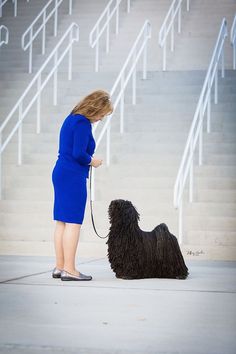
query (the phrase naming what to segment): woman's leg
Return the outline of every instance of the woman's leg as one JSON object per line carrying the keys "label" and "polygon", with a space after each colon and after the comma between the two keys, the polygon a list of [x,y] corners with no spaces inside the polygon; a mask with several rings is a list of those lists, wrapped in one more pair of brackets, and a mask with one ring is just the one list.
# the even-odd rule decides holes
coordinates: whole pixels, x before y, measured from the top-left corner
{"label": "woman's leg", "polygon": [[65,229],[63,235],[63,240],[64,260],[64,270],[76,275],[79,275],[79,273],[76,269],[75,264],[75,259],[79,238],[81,225],[79,224],[67,223],[65,225]]}
{"label": "woman's leg", "polygon": [[59,269],[63,269],[64,267],[64,260],[63,241],[63,235],[65,228],[65,223],[60,221],[57,221],[56,223],[54,235],[54,244],[56,256],[56,267]]}

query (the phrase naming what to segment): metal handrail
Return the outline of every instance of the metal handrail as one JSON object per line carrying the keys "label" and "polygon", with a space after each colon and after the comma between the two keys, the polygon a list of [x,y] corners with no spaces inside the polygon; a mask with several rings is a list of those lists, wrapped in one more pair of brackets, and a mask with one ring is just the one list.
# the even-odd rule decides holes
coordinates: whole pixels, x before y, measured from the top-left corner
{"label": "metal handrail", "polygon": [[236,13],[232,24],[232,25],[230,33],[230,40],[231,44],[233,47],[233,68],[235,71],[236,67]]}
{"label": "metal handrail", "polygon": [[[143,79],[146,79],[147,65],[147,43],[151,36],[151,27],[150,22],[146,20],[139,33],[134,43],[122,68],[110,92],[110,97],[112,98],[113,104],[114,109],[112,114],[108,116],[104,125],[96,141],[96,151],[99,146],[106,132],[106,162],[108,166],[110,163],[110,139],[111,121],[114,114],[119,103],[120,105],[120,133],[123,134],[124,130],[124,110],[125,90],[128,83],[132,75],[132,104],[135,105],[136,103],[136,84],[137,64],[142,54],[143,54],[143,65],[142,69],[143,73]],[[92,180],[91,197],[94,201],[94,190],[95,180],[94,182],[95,173],[92,173]],[[95,132],[100,122],[97,122],[93,129],[93,133],[95,136]],[[131,65],[128,72],[126,74],[126,69],[131,62]],[[113,96],[117,93],[115,97]]]}
{"label": "metal handrail", "polygon": [[[69,57],[68,74],[68,79],[71,80],[72,74],[72,46],[74,42],[79,40],[79,27],[76,23],[72,23],[62,37],[54,49],[39,70],[6,118],[0,127],[0,199],[2,187],[1,180],[2,173],[1,172],[2,165],[1,160],[2,154],[16,132],[18,132],[18,164],[22,165],[22,124],[24,119],[32,106],[36,101],[37,105],[37,126],[36,130],[37,134],[40,133],[41,125],[41,94],[46,85],[51,77],[53,77],[53,102],[55,106],[57,103],[57,81],[58,67],[68,52]],[[3,142],[2,139],[3,131],[11,120],[18,113],[18,121]],[[51,70],[47,73],[45,77],[42,77],[43,72],[48,63],[53,63]],[[32,98],[26,95],[30,93],[32,88],[37,91]],[[60,51],[62,42],[67,45],[62,52]]]}
{"label": "metal handrail", "polygon": [[[58,20],[58,7],[62,4],[63,0],[49,0],[48,2],[33,21],[23,34],[21,40],[21,47],[25,52],[29,47],[29,73],[32,73],[32,61],[33,43],[36,38],[42,30],[42,54],[45,55],[45,44],[46,28],[46,24],[54,14],[54,36],[57,36]],[[72,15],[72,0],[69,0],[69,14]],[[53,9],[47,14],[51,4],[53,4]],[[34,26],[37,28],[34,34]],[[38,24],[42,21],[41,25]],[[28,41],[26,40],[28,35]]]}
{"label": "metal handrail", "polygon": [[[0,0],[0,17],[2,17],[2,7],[6,4],[8,0]],[[14,3],[14,17],[18,16],[17,15],[17,0],[13,0],[12,2]]]}
{"label": "metal handrail", "polygon": [[[95,71],[98,72],[99,66],[99,41],[105,30],[106,30],[106,53],[109,53],[109,49],[110,29],[110,23],[112,18],[116,13],[116,35],[118,35],[119,31],[119,7],[122,1],[123,0],[110,0],[106,7],[100,16],[90,33],[89,38],[89,43],[91,47],[92,48],[96,47],[95,56]],[[129,14],[130,10],[130,0],[127,0],[127,11]],[[102,24],[104,20],[105,20],[105,24]],[[96,34],[96,38],[93,38],[95,34]],[[101,24],[103,26],[100,28]]]}
{"label": "metal handrail", "polygon": [[199,145],[199,165],[202,165],[202,158],[203,150],[202,146],[203,134],[203,124],[204,114],[207,108],[207,132],[210,133],[211,105],[211,89],[214,82],[214,101],[216,105],[218,102],[218,65],[221,58],[221,76],[224,77],[224,47],[225,39],[227,36],[227,23],[225,17],[222,22],[211,60],[208,69],[199,99],[185,147],[181,162],[176,179],[174,189],[174,207],[179,209],[179,242],[182,243],[183,235],[183,214],[182,210],[184,189],[187,178],[189,175],[189,201],[193,202],[193,174],[194,152],[198,141]]}
{"label": "metal handrail", "polygon": [[[167,37],[170,31],[171,31],[171,50],[173,53],[174,49],[174,24],[177,13],[178,15],[178,33],[181,33],[181,7],[183,0],[173,0],[173,1],[167,13],[159,32],[159,46],[164,49],[163,50],[163,71],[167,70],[166,69],[166,45]],[[187,0],[187,11],[189,11],[189,0]]]}
{"label": "metal handrail", "polygon": [[[8,28],[4,25],[1,25],[0,28],[0,47],[4,44],[8,44],[9,38],[9,32]],[[3,40],[2,37],[2,33],[5,33],[5,37]]]}

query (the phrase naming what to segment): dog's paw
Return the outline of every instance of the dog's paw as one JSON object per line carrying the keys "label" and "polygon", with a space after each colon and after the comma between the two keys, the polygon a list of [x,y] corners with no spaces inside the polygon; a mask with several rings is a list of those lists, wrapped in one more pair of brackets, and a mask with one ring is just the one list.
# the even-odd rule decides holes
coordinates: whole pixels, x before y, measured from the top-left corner
{"label": "dog's paw", "polygon": [[185,275],[179,275],[181,276],[176,276],[175,279],[183,280],[187,278],[187,276]]}
{"label": "dog's paw", "polygon": [[133,278],[128,276],[120,275],[116,275],[116,278],[126,280],[132,280]]}

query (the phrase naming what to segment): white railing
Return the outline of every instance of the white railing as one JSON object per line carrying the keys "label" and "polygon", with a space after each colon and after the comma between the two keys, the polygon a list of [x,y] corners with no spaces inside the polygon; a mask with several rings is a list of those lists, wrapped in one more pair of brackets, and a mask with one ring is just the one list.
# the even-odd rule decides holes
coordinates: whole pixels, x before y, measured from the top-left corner
{"label": "white railing", "polygon": [[[106,31],[106,53],[109,53],[110,31],[111,24],[111,20],[114,15],[116,16],[116,20],[115,29],[116,35],[118,35],[119,31],[119,7],[122,1],[123,0],[110,0],[108,4],[97,21],[90,33],[89,38],[89,42],[91,47],[94,48],[95,46],[95,71],[98,72],[99,66],[99,49],[100,39],[104,32]],[[130,0],[126,0],[127,2],[127,11],[129,14],[130,10]]]}
{"label": "white railing", "polygon": [[[124,130],[124,110],[125,90],[130,79],[132,76],[132,104],[135,105],[136,103],[136,87],[137,65],[142,54],[143,54],[143,63],[142,67],[143,75],[143,79],[146,79],[147,67],[147,45],[148,41],[151,37],[151,27],[150,22],[146,20],[135,41],[121,70],[110,92],[110,96],[112,100],[114,109],[112,114],[108,116],[104,125],[96,141],[96,149],[98,148],[106,132],[106,162],[108,166],[110,163],[110,141],[111,121],[114,114],[119,104],[120,107],[120,133],[123,134]],[[94,200],[94,178],[95,174],[93,171],[92,178],[92,200]],[[93,132],[94,136],[99,123],[94,126]]]}
{"label": "white railing", "polygon": [[[8,44],[9,38],[9,32],[7,27],[3,25],[1,25],[0,28],[0,47],[4,44]],[[4,38],[1,37],[4,35]]]}
{"label": "white railing", "polygon": [[[8,0],[0,0],[0,17],[2,17],[2,7],[6,4]],[[12,1],[14,4],[14,15],[16,18],[17,14],[17,0],[12,0]]]}
{"label": "white railing", "polygon": [[[50,19],[54,16],[54,36],[57,36],[58,22],[58,7],[62,4],[63,0],[49,0],[48,2],[30,25],[23,34],[21,40],[21,46],[24,51],[29,50],[29,73],[32,73],[32,63],[33,47],[33,43],[36,38],[42,30],[42,54],[45,55],[45,45],[46,29],[46,25]],[[72,0],[69,0],[69,14],[72,15]]]}
{"label": "white railing", "polygon": [[[69,59],[68,72],[68,79],[71,80],[72,74],[72,46],[74,42],[79,40],[79,27],[76,23],[72,23],[62,37],[54,49],[39,70],[22,95],[4,121],[0,128],[0,198],[2,187],[1,180],[2,172],[1,174],[2,163],[1,158],[2,154],[16,132],[18,132],[18,165],[22,164],[22,122],[35,102],[37,106],[36,108],[37,112],[36,117],[37,121],[36,126],[36,132],[40,134],[41,124],[41,93],[50,79],[53,78],[53,102],[55,106],[57,103],[57,95],[58,67],[68,52]],[[3,132],[6,127],[8,127],[8,123],[18,115],[18,121],[3,141]],[[44,72],[44,70],[48,64],[52,66],[49,72]],[[37,91],[32,98],[30,94],[32,90]],[[66,45],[62,52],[61,45]]]}
{"label": "white railing", "polygon": [[233,47],[233,68],[235,71],[236,67],[236,13],[235,15],[231,29],[230,36],[230,40],[231,44]]}
{"label": "white railing", "polygon": [[203,121],[205,112],[207,109],[207,132],[210,133],[211,105],[211,89],[214,83],[214,101],[216,105],[218,102],[218,65],[221,58],[221,74],[224,78],[224,47],[225,39],[227,36],[227,23],[225,19],[223,19],[214,50],[208,69],[202,89],[192,123],[178,172],[174,188],[174,207],[179,209],[179,242],[182,243],[183,235],[183,214],[182,210],[183,206],[183,194],[186,181],[189,175],[189,201],[193,202],[193,175],[194,151],[198,142],[199,146],[199,165],[202,165],[202,161],[203,149],[202,145],[203,139]]}
{"label": "white railing", "polygon": [[[170,7],[162,25],[159,32],[159,46],[164,49],[163,50],[163,71],[167,70],[166,69],[166,54],[167,38],[170,31],[171,31],[171,50],[173,53],[174,49],[174,41],[175,19],[178,14],[178,33],[181,33],[181,8],[183,0],[173,0],[173,1]],[[187,0],[187,11],[189,11],[189,0]]]}

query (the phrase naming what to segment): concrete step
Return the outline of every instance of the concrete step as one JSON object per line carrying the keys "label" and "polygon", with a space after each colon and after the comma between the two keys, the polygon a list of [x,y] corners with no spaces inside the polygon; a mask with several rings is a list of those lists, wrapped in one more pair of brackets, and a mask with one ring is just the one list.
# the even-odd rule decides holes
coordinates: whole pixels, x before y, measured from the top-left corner
{"label": "concrete step", "polygon": [[[179,165],[181,156],[166,155],[164,158],[161,154],[156,154],[155,160],[152,155],[148,155],[144,153],[139,153],[139,157],[140,161],[147,160],[145,162],[154,163],[160,166],[167,165],[165,166],[171,165],[175,165],[176,167]],[[38,153],[36,152],[32,154],[24,154],[22,159],[23,163],[30,164],[51,164],[55,161],[57,154],[55,148],[55,154],[50,155],[46,154]],[[126,155],[118,154],[113,153],[111,157],[111,164],[117,164],[122,163],[129,164],[133,161],[135,157],[135,153],[126,153]],[[12,153],[8,153],[3,156],[3,164],[9,164],[16,163],[16,153],[14,152]]]}
{"label": "concrete step", "polygon": [[[177,173],[176,167],[172,166],[163,166],[161,167],[156,164],[151,164],[144,161],[142,163],[142,168],[140,168],[140,163],[136,160],[131,164],[133,165],[127,164],[112,165],[108,167],[104,164],[105,165],[101,168],[93,171],[98,179],[105,175],[107,179],[111,180],[115,180],[116,176],[120,176],[133,178],[133,177],[137,176],[145,178],[145,177],[156,176],[165,178],[167,175],[176,177]],[[37,165],[26,164],[19,166],[15,164],[13,165],[5,165],[4,169],[6,176],[32,176],[45,175],[50,174],[56,162],[56,157],[54,162],[48,165],[38,163]],[[234,178],[236,174],[236,166],[225,166],[224,169],[211,165],[208,166],[204,165],[202,166],[195,166],[195,173],[197,177],[201,176],[204,178],[215,178],[219,177],[230,178]]]}
{"label": "concrete step", "polygon": [[[154,200],[157,198],[160,200],[165,201],[172,202],[173,195],[172,189],[149,189],[133,188],[131,191],[130,186],[126,186],[128,187],[120,188],[120,187],[112,190],[108,190],[102,189],[96,191],[96,200],[101,200],[124,199],[128,199],[132,200],[137,195],[145,200]],[[14,188],[5,188],[3,192],[3,199],[13,199],[29,200],[33,199],[41,201],[46,201],[50,198],[53,199],[53,192],[51,184],[49,180],[47,185],[42,186],[33,188],[29,188],[25,186],[20,189]]]}
{"label": "concrete step", "polygon": [[[53,257],[55,256],[54,251],[54,247],[52,239],[49,241],[38,241],[34,240],[30,241],[14,241],[0,240],[0,251],[1,255],[13,255],[13,256],[17,255],[28,256],[39,256],[41,255]],[[95,243],[80,241],[78,253],[78,257],[87,258],[96,256],[97,257],[107,257],[107,245],[103,242],[104,243],[98,242]]]}
{"label": "concrete step", "polygon": [[[223,231],[225,235],[228,231],[236,234],[235,228],[236,220],[234,216],[210,215],[207,213],[199,215],[187,215],[184,219],[184,226],[189,234],[193,231],[201,230],[219,232]],[[33,227],[44,225],[45,226],[50,227],[53,216],[53,202],[47,210],[42,211],[31,213],[29,219],[29,213],[25,211],[10,213],[5,212],[0,212],[1,220],[1,226],[16,225],[20,227],[27,224]],[[167,208],[163,211],[160,204],[157,203],[150,211],[150,213],[147,212],[146,208],[137,208],[138,203],[133,204],[136,206],[140,215],[140,227],[154,227],[159,223],[164,222],[173,226],[176,230],[177,224],[177,214],[174,208]],[[108,212],[108,206],[110,202],[102,202],[96,201],[93,208],[96,225],[100,228],[109,227]],[[85,226],[88,228],[91,222],[90,217],[90,209],[88,204],[85,219]],[[98,209],[98,205],[103,207],[103,211]],[[236,243],[236,237],[234,241]]]}
{"label": "concrete step", "polygon": [[204,160],[206,163],[207,164],[214,164],[215,166],[220,165],[236,165],[236,154],[216,154],[211,153],[211,154],[206,156],[204,159]]}
{"label": "concrete step", "polygon": [[236,173],[236,167],[234,166],[226,166],[223,168],[219,168],[219,166],[210,165],[206,165],[198,166],[196,164],[195,168],[195,172],[198,177],[200,175],[206,178],[209,176],[213,177],[229,177],[234,178]]}
{"label": "concrete step", "polygon": [[206,177],[200,176],[202,177],[198,177],[195,183],[197,189],[208,189],[206,188],[213,189],[217,189],[215,190],[224,189],[230,189],[235,190],[236,188],[236,182],[235,178],[226,176],[227,177],[214,178],[214,176],[213,175],[210,179],[210,175],[208,179],[204,178]]}
{"label": "concrete step", "polygon": [[214,202],[209,203],[199,202],[195,202],[195,201],[192,203],[187,203],[185,212],[186,211],[187,215],[211,216],[220,217],[228,216],[233,217],[236,215],[236,204],[234,203]]}
{"label": "concrete step", "polygon": [[[8,215],[16,214],[20,215],[23,214],[29,215],[34,214],[39,215],[43,215],[47,218],[51,216],[53,205],[53,200],[41,201],[33,200],[29,201],[25,200],[1,200],[0,207],[0,214],[10,214]],[[209,204],[196,202],[190,203],[186,202],[185,207],[187,217],[193,215],[198,215],[198,217],[213,217],[234,217],[236,212],[236,207],[235,203],[212,202]],[[154,205],[150,204],[145,204],[136,198],[134,204],[141,216],[141,219],[147,215],[154,217],[158,217],[162,215],[168,215],[174,218],[178,213],[170,203],[164,202],[160,204],[156,203]],[[101,201],[95,200],[93,204],[93,208],[96,219],[100,219],[107,215],[110,200]],[[87,209],[89,210],[89,206],[87,203]]]}
{"label": "concrete step", "polygon": [[201,188],[203,189],[194,192],[194,200],[202,202],[208,202],[206,203],[217,202],[225,202],[236,203],[236,191],[235,189],[231,190],[231,189],[218,190],[212,189],[213,190],[207,189],[205,189]]}
{"label": "concrete step", "polygon": [[[120,154],[130,154],[154,152],[158,155],[163,155],[164,153],[171,154],[182,155],[183,151],[183,144],[173,140],[169,142],[167,147],[165,141],[159,142],[154,136],[152,140],[150,137],[150,144],[130,144],[130,141],[126,141],[117,135],[112,133],[112,140],[111,149],[112,153],[118,150]],[[58,142],[56,138],[51,141],[44,141],[41,144],[41,136],[36,135],[34,140],[28,134],[24,136],[24,139],[22,145],[22,151],[27,154],[28,153],[54,154],[56,156],[58,149]],[[206,153],[207,158],[213,154],[213,156],[229,156],[233,157],[236,152],[236,145],[234,142],[228,143],[223,143],[219,145],[205,142],[204,145],[204,157]],[[18,146],[17,137],[7,146],[6,154],[16,152]],[[98,149],[99,153],[105,154],[105,147],[103,143]],[[56,132],[60,130],[55,128],[51,132]],[[31,129],[35,131],[35,126]],[[42,135],[45,133],[43,131]],[[196,156],[197,158],[197,151]]]}
{"label": "concrete step", "polygon": [[215,246],[222,246],[235,247],[236,245],[236,233],[233,229],[233,231],[225,230],[207,230],[199,231],[189,230],[186,234],[185,242],[193,245],[204,246],[212,245]]}
{"label": "concrete step", "polygon": [[[189,244],[201,246],[201,245],[208,246],[236,246],[235,220],[228,218],[222,218],[221,220],[214,218],[202,219],[202,221],[209,226],[206,227],[197,227],[200,224],[196,217],[194,220],[185,220],[185,227],[190,226],[191,227],[184,236],[184,242]],[[15,215],[8,218],[7,215],[4,216],[6,223],[5,227],[1,225],[0,230],[1,240],[30,241],[30,240],[41,241],[50,241],[53,235],[55,222],[47,218],[43,218],[44,227],[40,226],[36,218],[31,218],[26,227],[24,227],[23,220],[28,218],[23,214],[20,218]],[[166,222],[171,232],[177,236],[178,236],[176,230],[177,224],[175,220],[170,220],[166,216],[164,220],[158,215],[152,218],[148,217],[141,218],[141,220],[139,224],[140,228],[146,231],[150,231],[161,222]],[[89,242],[97,242],[97,239],[92,228],[91,222],[89,219],[85,219],[85,224],[82,229],[81,236],[81,241],[86,239]],[[103,219],[103,223],[96,219],[96,226],[100,234],[106,235],[108,231],[109,225],[107,214]],[[219,220],[218,228],[215,227],[216,220]],[[15,225],[14,222],[18,223],[18,227],[10,225]],[[192,228],[195,223],[196,229]]]}

